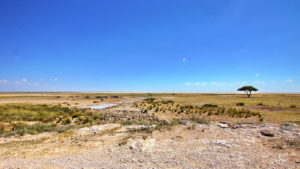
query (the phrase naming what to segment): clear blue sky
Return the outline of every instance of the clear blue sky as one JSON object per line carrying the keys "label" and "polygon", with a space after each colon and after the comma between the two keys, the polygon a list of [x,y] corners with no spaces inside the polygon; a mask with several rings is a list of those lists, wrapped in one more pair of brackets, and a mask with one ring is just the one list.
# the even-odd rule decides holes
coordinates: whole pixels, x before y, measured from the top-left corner
{"label": "clear blue sky", "polygon": [[246,84],[255,86],[263,92],[300,92],[300,0],[294,0],[165,0],[34,0],[0,0],[0,91],[138,91],[193,92],[235,92],[238,87]]}

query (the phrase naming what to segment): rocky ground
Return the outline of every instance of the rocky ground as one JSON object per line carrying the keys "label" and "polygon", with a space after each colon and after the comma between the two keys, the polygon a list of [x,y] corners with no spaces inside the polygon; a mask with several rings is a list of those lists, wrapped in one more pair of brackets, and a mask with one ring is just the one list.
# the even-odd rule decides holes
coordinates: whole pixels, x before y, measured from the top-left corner
{"label": "rocky ground", "polygon": [[[146,126],[137,125],[123,126],[116,124],[109,124],[80,129],[76,131],[77,135],[67,139],[62,142],[51,136],[48,141],[41,143],[36,143],[25,148],[23,152],[7,154],[2,152],[0,159],[0,168],[110,168],[198,168],[300,168],[300,154],[299,145],[300,131],[299,126],[291,124],[282,125],[268,124],[247,124],[233,125],[225,123],[218,123],[206,125],[183,122],[185,123],[173,126],[166,126],[154,131],[153,133],[143,133],[143,131],[135,133],[130,133],[131,128],[138,130]],[[54,151],[49,151],[32,153],[32,149],[45,150],[45,143]]]}
{"label": "rocky ground", "polygon": [[[98,111],[107,117],[107,124],[82,128],[63,133],[44,133],[37,135],[16,136],[7,138],[0,138],[0,168],[52,168],[72,168],[76,169],[87,168],[156,168],[227,168],[236,169],[245,168],[300,168],[300,127],[295,124],[290,123],[281,125],[275,124],[257,124],[251,123],[233,124],[226,122],[214,122],[210,124],[199,124],[186,120],[182,120],[177,125],[171,124],[168,120],[161,120],[167,117],[163,116],[158,118],[153,114],[144,113],[124,103],[123,105]],[[152,126],[132,124],[122,125],[122,122],[129,120],[148,121]],[[160,126],[155,125],[159,121],[163,121],[164,125]]]}

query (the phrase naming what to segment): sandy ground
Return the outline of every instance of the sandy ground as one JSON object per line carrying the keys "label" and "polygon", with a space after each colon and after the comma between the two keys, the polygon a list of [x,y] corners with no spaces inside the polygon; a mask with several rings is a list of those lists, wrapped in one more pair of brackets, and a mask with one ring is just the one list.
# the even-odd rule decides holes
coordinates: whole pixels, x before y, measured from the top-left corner
{"label": "sandy ground", "polygon": [[[245,124],[236,129],[225,127],[221,127],[217,124],[206,125],[192,124],[175,126],[149,134],[128,134],[124,128],[114,124],[110,124],[105,126],[100,127],[96,134],[89,135],[91,128],[82,129],[76,132],[77,134],[64,140],[52,139],[58,136],[52,136],[41,143],[37,143],[25,146],[23,151],[15,152],[11,152],[11,154],[2,154],[5,148],[2,143],[0,166],[2,168],[121,168],[225,168],[300,168],[300,152],[296,149],[283,144],[281,148],[276,148],[281,140],[288,139],[299,138],[299,127],[294,127],[290,130],[282,130],[279,125],[268,124],[264,125]],[[272,131],[276,137],[267,137],[262,135],[260,131],[266,129]],[[107,132],[109,129],[117,129],[113,131]],[[119,145],[126,139],[126,143]]]}

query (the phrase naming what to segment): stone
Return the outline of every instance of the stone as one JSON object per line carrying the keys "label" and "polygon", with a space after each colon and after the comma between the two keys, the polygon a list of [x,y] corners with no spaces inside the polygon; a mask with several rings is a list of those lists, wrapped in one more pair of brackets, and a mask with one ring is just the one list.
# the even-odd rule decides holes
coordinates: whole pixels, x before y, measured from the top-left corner
{"label": "stone", "polygon": [[270,137],[274,137],[275,135],[272,131],[268,130],[261,130],[260,133],[265,136]]}
{"label": "stone", "polygon": [[180,124],[185,125],[187,125],[189,121],[187,120],[182,120],[181,119]]}
{"label": "stone", "polygon": [[229,128],[229,125],[227,124],[221,123],[217,123],[217,126],[221,128]]}
{"label": "stone", "polygon": [[170,123],[171,122],[167,120],[163,120],[162,123],[165,125],[169,125]]}
{"label": "stone", "polygon": [[285,124],[281,124],[280,127],[281,130],[289,130],[290,131],[294,129],[292,128],[297,126],[297,125],[293,123],[283,123]]}
{"label": "stone", "polygon": [[232,127],[230,128],[234,129],[241,128],[241,126],[237,124],[235,124],[230,126]]}

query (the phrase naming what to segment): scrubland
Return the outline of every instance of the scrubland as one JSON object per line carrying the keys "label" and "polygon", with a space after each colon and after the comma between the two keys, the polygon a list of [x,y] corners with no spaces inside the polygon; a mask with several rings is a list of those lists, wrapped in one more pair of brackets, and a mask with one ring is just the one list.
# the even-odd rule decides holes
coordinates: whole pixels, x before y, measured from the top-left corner
{"label": "scrubland", "polygon": [[[242,94],[208,94],[186,93],[0,93],[0,167],[44,168],[101,168],[101,165],[108,165],[104,168],[169,168],[189,166],[188,168],[255,168],[257,162],[263,168],[298,168],[300,161],[300,134],[299,130],[300,118],[300,94],[255,94],[248,98]],[[116,106],[103,109],[95,110],[85,107],[112,103]],[[67,164],[68,159],[78,164],[78,167],[71,166]],[[257,158],[254,152],[264,154],[262,158]],[[240,159],[241,161],[228,162],[230,158]],[[220,161],[209,159],[215,156],[220,157]],[[245,153],[250,157],[246,160],[241,152]],[[94,154],[100,152],[108,153],[100,156]],[[175,144],[181,145],[184,149],[176,148]],[[186,159],[176,157],[181,153]],[[100,157],[105,160],[97,163]],[[142,157],[137,157],[132,154],[138,154]],[[212,153],[207,153],[209,148]],[[224,166],[218,164],[224,162]],[[270,161],[267,165],[265,161]]]}

